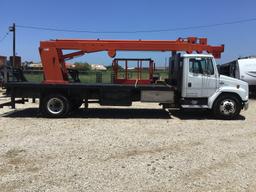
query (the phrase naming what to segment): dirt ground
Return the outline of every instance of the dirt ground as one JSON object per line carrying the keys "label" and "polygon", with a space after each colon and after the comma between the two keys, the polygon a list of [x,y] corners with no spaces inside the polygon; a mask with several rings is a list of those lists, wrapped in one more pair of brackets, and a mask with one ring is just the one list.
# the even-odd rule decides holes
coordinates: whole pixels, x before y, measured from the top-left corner
{"label": "dirt ground", "polygon": [[[91,192],[100,191],[114,192],[119,191],[147,191],[152,192],[161,191],[165,192],[170,191],[197,191],[239,191],[252,192],[256,191],[256,100],[251,100],[249,110],[243,111],[237,120],[228,121],[216,120],[207,112],[195,112],[184,114],[178,112],[171,114],[163,110],[156,104],[148,104],[136,103],[130,108],[111,108],[101,107],[95,104],[89,106],[89,110],[81,109],[66,119],[47,119],[40,116],[37,109],[38,104],[28,103],[24,105],[17,105],[17,109],[13,110],[8,108],[0,109],[0,192],[25,191],[29,192],[50,191],[87,191]],[[1,98],[0,102],[5,102]]]}

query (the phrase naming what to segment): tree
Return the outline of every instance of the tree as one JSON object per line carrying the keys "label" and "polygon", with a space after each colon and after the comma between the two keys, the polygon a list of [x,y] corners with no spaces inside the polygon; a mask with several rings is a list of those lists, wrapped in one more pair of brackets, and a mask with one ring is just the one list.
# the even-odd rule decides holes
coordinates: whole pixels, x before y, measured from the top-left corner
{"label": "tree", "polygon": [[76,62],[74,63],[75,65],[75,69],[80,70],[86,71],[90,71],[91,69],[90,63],[89,65],[87,62]]}

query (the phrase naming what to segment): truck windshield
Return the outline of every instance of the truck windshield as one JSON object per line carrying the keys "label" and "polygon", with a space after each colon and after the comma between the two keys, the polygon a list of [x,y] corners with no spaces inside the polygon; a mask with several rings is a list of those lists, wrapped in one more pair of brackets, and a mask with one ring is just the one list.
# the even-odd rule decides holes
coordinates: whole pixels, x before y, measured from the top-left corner
{"label": "truck windshield", "polygon": [[211,58],[191,58],[189,61],[189,70],[191,73],[198,74],[202,74],[213,75],[214,73],[213,63]]}

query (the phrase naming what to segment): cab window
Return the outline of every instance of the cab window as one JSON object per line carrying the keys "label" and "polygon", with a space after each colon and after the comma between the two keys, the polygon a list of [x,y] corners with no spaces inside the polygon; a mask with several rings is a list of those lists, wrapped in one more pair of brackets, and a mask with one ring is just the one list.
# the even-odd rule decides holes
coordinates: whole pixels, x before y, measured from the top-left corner
{"label": "cab window", "polygon": [[189,61],[189,70],[191,73],[198,74],[212,75],[214,74],[214,70],[213,63],[211,58],[191,58]]}

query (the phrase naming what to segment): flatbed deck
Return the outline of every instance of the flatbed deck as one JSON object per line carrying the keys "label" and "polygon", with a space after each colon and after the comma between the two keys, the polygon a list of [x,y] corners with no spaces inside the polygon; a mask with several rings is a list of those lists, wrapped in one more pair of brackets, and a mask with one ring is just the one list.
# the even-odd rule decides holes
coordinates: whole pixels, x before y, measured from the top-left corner
{"label": "flatbed deck", "polygon": [[127,88],[146,89],[156,89],[158,90],[165,89],[169,90],[174,88],[173,86],[162,84],[147,84],[149,85],[142,84],[144,85],[136,84],[130,85],[132,84],[121,84],[101,83],[70,83],[62,84],[55,83],[55,84],[35,82],[7,82],[5,85],[6,88],[15,87],[31,87],[36,88],[40,87],[40,88],[44,87],[47,88],[51,87],[74,88],[104,88],[102,87],[113,88],[125,87]]}
{"label": "flatbed deck", "polygon": [[175,90],[175,87],[168,85],[157,84],[141,85],[116,84],[91,83],[77,83],[57,84],[59,83],[53,84],[42,83],[26,82],[9,82],[5,84],[5,88],[7,89],[7,95],[11,92],[15,94],[18,98],[18,96],[23,97],[39,97],[38,93],[47,89],[50,91],[54,91],[60,89],[68,91],[79,91],[81,94],[81,91],[105,90],[122,90],[137,91],[146,90],[165,91]]}
{"label": "flatbed deck", "polygon": [[147,96],[153,94],[160,95],[159,92],[163,93],[164,92],[174,92],[175,87],[165,84],[150,84],[146,85],[126,84],[119,84],[85,83],[70,83],[60,84],[56,83],[52,84],[46,83],[22,82],[9,82],[5,84],[6,92],[6,96],[11,98],[12,102],[11,106],[15,107],[16,98],[23,99],[33,98],[34,99],[39,98],[41,101],[45,96],[53,94],[59,94],[64,95],[68,98],[72,98],[72,100],[83,100],[87,102],[90,100],[97,100],[97,102],[102,105],[130,106],[133,101],[143,101],[142,92],[147,94]]}

